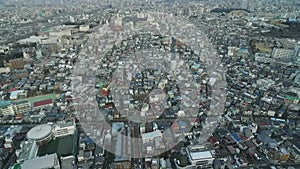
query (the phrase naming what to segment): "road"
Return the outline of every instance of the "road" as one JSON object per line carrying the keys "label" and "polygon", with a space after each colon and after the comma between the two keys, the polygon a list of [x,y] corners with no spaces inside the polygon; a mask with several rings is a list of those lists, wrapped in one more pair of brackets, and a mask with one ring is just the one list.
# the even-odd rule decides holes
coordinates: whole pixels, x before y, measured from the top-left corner
{"label": "road", "polygon": [[142,146],[141,139],[139,139],[140,137],[139,124],[133,124],[132,129],[133,127],[133,131],[132,146],[132,152],[134,160],[133,160],[135,168],[138,169],[138,168],[142,169],[144,165],[143,163],[142,154],[143,156],[142,151]]}

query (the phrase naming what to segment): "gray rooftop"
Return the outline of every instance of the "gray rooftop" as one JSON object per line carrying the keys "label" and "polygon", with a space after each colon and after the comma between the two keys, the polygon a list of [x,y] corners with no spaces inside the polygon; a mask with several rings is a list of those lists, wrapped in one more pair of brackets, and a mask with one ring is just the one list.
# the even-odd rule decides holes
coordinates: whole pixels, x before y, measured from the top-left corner
{"label": "gray rooftop", "polygon": [[40,157],[36,157],[36,158],[24,161],[23,166],[22,164],[22,169],[36,169],[47,168],[51,168],[56,166],[60,164],[59,163],[58,158],[56,154],[50,154],[52,155],[48,155]]}
{"label": "gray rooftop", "polygon": [[52,131],[52,127],[51,126],[46,124],[44,124],[36,126],[30,130],[27,134],[27,138],[31,140],[39,140],[44,138],[50,135]]}

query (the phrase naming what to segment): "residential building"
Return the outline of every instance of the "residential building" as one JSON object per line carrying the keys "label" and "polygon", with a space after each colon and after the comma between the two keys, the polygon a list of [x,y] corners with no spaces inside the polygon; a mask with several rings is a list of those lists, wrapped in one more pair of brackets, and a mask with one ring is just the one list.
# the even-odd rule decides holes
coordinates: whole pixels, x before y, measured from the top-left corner
{"label": "residential building", "polygon": [[1,100],[0,103],[0,115],[5,116],[7,116],[12,115],[12,117],[15,113],[12,107],[11,106],[12,101]]}
{"label": "residential building", "polygon": [[294,50],[292,49],[278,48],[274,48],[272,53],[272,57],[275,59],[277,59],[284,62],[289,62],[293,61],[294,54]]}
{"label": "residential building", "polygon": [[25,101],[21,101],[15,102],[12,104],[13,109],[15,113],[16,114],[29,113],[27,112],[31,111],[31,105],[29,101],[23,100]]}

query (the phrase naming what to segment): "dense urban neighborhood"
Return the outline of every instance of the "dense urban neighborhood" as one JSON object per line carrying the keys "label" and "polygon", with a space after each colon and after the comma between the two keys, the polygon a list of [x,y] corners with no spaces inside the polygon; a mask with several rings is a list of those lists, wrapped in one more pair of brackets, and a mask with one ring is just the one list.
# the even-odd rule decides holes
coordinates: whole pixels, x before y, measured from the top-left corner
{"label": "dense urban neighborhood", "polygon": [[300,2],[293,0],[246,0],[234,1],[208,0],[138,1],[50,0],[38,1],[0,0],[0,168],[7,169],[205,169],[296,169],[300,168]]}

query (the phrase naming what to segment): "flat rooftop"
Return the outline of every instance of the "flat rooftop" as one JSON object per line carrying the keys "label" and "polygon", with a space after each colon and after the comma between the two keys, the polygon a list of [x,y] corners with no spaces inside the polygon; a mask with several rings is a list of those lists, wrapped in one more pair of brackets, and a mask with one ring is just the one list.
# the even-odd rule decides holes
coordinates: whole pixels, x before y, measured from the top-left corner
{"label": "flat rooftop", "polygon": [[34,169],[47,168],[51,168],[58,165],[59,163],[58,158],[56,154],[52,154],[48,155],[40,157],[36,157],[36,158],[24,161],[23,166],[22,164],[22,169]]}
{"label": "flat rooftop", "polygon": [[161,131],[159,130],[157,130],[155,131],[142,134],[142,138],[145,139],[150,139],[156,137],[161,137],[162,135]]}
{"label": "flat rooftop", "polygon": [[193,161],[196,160],[206,159],[210,159],[213,158],[213,157],[210,151],[203,151],[199,152],[190,152],[190,156]]}
{"label": "flat rooftop", "polygon": [[0,100],[0,108],[5,107],[11,104],[13,102],[10,100]]}

